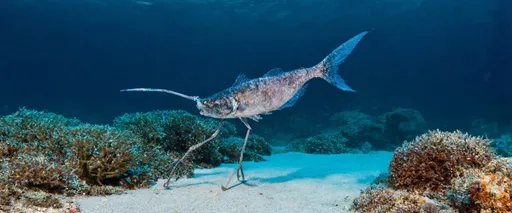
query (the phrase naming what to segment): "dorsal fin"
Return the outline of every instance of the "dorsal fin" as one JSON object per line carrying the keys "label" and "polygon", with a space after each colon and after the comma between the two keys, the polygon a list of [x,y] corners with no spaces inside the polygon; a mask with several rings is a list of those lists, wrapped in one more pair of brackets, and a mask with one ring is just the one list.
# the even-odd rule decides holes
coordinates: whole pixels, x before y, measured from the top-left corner
{"label": "dorsal fin", "polygon": [[280,68],[274,68],[270,70],[265,74],[262,76],[265,77],[275,76],[283,73],[283,70]]}
{"label": "dorsal fin", "polygon": [[237,76],[237,77],[235,81],[232,86],[240,85],[241,84],[250,80],[245,74],[241,73]]}
{"label": "dorsal fin", "polygon": [[308,85],[309,84],[305,84],[297,91],[295,95],[279,108],[277,109],[280,110],[289,107],[293,106],[302,95],[304,95],[306,89]]}

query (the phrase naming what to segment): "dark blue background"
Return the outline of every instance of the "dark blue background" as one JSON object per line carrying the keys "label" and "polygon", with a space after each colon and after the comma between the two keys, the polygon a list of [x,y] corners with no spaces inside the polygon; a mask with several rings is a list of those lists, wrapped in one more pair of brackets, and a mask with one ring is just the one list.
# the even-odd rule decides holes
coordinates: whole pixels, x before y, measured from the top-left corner
{"label": "dark blue background", "polygon": [[2,0],[0,6],[0,114],[13,113],[19,106],[55,112],[90,122],[107,123],[122,113],[158,109],[184,109],[195,113],[195,103],[180,98],[156,93],[118,93],[120,89],[135,87],[169,88],[190,95],[207,96],[230,86],[240,71],[251,77],[259,77],[272,68],[279,67],[287,70],[314,65],[340,44],[361,31],[372,30],[340,68],[341,74],[350,86],[360,92],[354,93],[343,92],[321,80],[315,80],[295,107],[265,117],[264,122],[279,122],[281,118],[293,115],[316,115],[350,109],[360,109],[367,113],[376,114],[401,106],[419,109],[434,128],[465,128],[476,118],[481,117],[509,124],[512,119],[512,90],[510,84],[512,65],[512,4],[510,0],[482,0],[451,1],[441,0],[325,1],[314,3],[285,3],[272,5],[272,1],[255,1],[228,5],[221,2],[208,4],[156,2],[152,5],[141,5],[128,0],[124,1],[38,1]]}

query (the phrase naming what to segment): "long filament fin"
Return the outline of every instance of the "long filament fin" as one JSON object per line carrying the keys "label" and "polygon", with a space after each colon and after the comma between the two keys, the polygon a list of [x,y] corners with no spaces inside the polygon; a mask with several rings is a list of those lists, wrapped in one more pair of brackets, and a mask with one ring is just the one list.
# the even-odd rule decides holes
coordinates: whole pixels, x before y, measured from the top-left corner
{"label": "long filament fin", "polygon": [[179,96],[190,100],[196,101],[200,98],[197,96],[192,96],[184,95],[184,94],[169,90],[165,89],[149,88],[134,88],[130,89],[124,89],[119,91],[122,92],[130,92],[134,91],[151,92],[160,92],[167,93]]}

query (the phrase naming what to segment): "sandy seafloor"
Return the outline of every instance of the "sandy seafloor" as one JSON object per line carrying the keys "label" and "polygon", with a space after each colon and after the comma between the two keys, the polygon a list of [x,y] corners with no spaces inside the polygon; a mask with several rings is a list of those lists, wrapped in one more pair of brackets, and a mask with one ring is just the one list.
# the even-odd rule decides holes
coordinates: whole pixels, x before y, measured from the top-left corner
{"label": "sandy seafloor", "polygon": [[[266,162],[244,162],[244,169],[248,185],[240,184],[227,191],[222,191],[220,187],[236,166],[235,164],[224,164],[219,167],[211,169],[195,169],[195,178],[181,179],[174,183],[172,189],[166,191],[162,186],[165,181],[161,180],[151,188],[128,191],[124,194],[99,197],[86,197],[78,198],[78,205],[83,213],[161,213],[165,212],[174,213],[277,213],[312,213],[347,212],[352,200],[359,195],[361,189],[365,188],[382,172],[386,172],[392,157],[393,152],[372,152],[368,154],[315,155],[300,153],[283,153],[265,157]],[[235,177],[232,184],[239,184]]]}

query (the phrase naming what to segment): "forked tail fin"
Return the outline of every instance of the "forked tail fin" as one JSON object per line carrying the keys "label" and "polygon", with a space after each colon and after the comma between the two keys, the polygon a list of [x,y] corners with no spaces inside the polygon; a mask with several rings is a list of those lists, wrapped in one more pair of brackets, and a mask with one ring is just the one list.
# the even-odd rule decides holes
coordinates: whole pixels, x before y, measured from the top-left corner
{"label": "forked tail fin", "polygon": [[321,77],[333,85],[342,90],[355,92],[355,90],[351,89],[346,83],[343,78],[339,75],[338,70],[338,66],[347,58],[357,45],[360,41],[360,40],[369,32],[365,31],[353,37],[338,47],[318,64],[316,68],[320,69],[321,74],[322,73]]}

